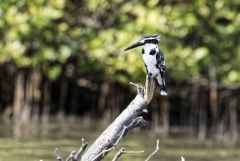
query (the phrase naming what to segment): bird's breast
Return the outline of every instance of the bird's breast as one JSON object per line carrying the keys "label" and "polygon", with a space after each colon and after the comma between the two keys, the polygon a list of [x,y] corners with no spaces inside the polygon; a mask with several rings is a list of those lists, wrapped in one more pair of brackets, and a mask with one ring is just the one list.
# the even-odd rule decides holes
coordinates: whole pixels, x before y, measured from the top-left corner
{"label": "bird's breast", "polygon": [[143,54],[142,57],[143,55],[143,60],[149,73],[152,73],[154,76],[158,74],[159,72],[159,70],[156,66],[157,62],[156,59],[156,55]]}
{"label": "bird's breast", "polygon": [[143,48],[142,54],[144,63],[145,63],[146,67],[148,72],[155,76],[158,74],[159,74],[159,69],[156,67],[157,63],[156,54],[160,53],[159,52],[159,49],[157,44],[145,44]]}

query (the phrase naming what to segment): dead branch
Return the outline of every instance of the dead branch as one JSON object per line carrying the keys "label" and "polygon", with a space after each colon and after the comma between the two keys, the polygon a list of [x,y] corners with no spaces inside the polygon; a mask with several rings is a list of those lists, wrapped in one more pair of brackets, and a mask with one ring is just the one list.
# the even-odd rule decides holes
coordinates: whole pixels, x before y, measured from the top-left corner
{"label": "dead branch", "polygon": [[185,159],[182,155],[181,160],[181,161],[185,161]]}
{"label": "dead branch", "polygon": [[58,161],[63,161],[63,158],[62,158],[60,150],[57,148],[55,150],[55,154]]}
{"label": "dead branch", "polygon": [[113,161],[117,161],[119,159],[122,154],[124,154],[125,148],[121,148],[116,154],[112,160]]}
{"label": "dead branch", "polygon": [[148,124],[147,120],[146,122],[142,117],[138,117],[132,121],[129,125],[125,126],[124,127],[121,133],[121,134],[114,144],[109,148],[104,150],[96,156],[93,160],[94,161],[95,161],[100,157],[104,158],[106,154],[112,150],[115,150],[115,147],[127,133],[130,130],[136,127],[142,126],[140,127],[147,126]]}
{"label": "dead branch", "polygon": [[[145,112],[147,107],[147,103],[144,98],[144,94],[145,92],[143,88],[138,85],[134,83],[129,83],[137,88],[138,92],[137,96],[134,99],[129,105],[113,122],[96,140],[88,150],[83,156],[81,160],[82,161],[98,161],[102,160],[105,155],[110,151],[108,150],[113,148],[111,147],[114,147],[116,143],[118,143],[121,139],[126,133],[126,131],[130,131],[128,130],[127,126],[131,127],[135,127],[133,125],[136,125],[136,121],[133,121],[137,118],[138,118],[137,121],[142,120],[137,124],[141,125],[139,124],[144,124],[146,121],[143,123],[142,118],[140,119],[138,117],[140,116]],[[153,92],[153,90],[152,89],[149,93]],[[134,123],[132,126],[131,123]],[[104,156],[101,154],[105,154]],[[150,98],[149,96],[148,99]]]}
{"label": "dead branch", "polygon": [[73,161],[77,161],[81,158],[80,157],[86,148],[88,144],[88,143],[83,137],[82,139],[82,144],[78,151],[76,155],[75,154],[72,159]]}
{"label": "dead branch", "polygon": [[121,148],[116,154],[112,160],[112,161],[116,161],[120,158],[122,154],[136,154],[145,152],[143,151],[125,151],[125,148]]}
{"label": "dead branch", "polygon": [[[88,144],[88,143],[83,137],[82,140],[82,144],[77,153],[75,154],[76,151],[72,151],[66,160],[67,161],[79,161],[80,158],[82,154],[86,148]],[[55,150],[55,154],[57,158],[58,161],[64,161],[64,160],[59,149],[57,147]]]}
{"label": "dead branch", "polygon": [[[103,159],[111,150],[115,150],[115,147],[127,133],[135,127],[144,126],[148,125],[148,122],[144,120],[141,116],[143,113],[147,112],[147,106],[150,102],[153,96],[154,89],[155,85],[155,82],[152,78],[148,80],[147,79],[145,88],[142,88],[140,85],[130,82],[130,84],[137,88],[137,95],[124,111],[115,119],[95,141],[81,158],[81,161],[99,161]],[[82,138],[82,145],[75,156],[75,151],[72,151],[66,161],[79,161],[80,157],[86,148],[87,144]],[[57,157],[58,161],[63,161],[60,151],[56,149],[55,153]],[[120,157],[119,156],[116,160]]]}
{"label": "dead branch", "polygon": [[109,148],[104,150],[96,156],[93,160],[94,161],[96,161],[100,158],[104,158],[111,150],[115,150],[115,146],[113,146]]}
{"label": "dead branch", "polygon": [[155,86],[155,79],[152,77],[150,77],[146,79],[145,86],[145,90],[144,88],[145,92],[144,95],[144,99],[148,105],[150,103],[153,97]]}
{"label": "dead branch", "polygon": [[149,123],[141,117],[138,117],[132,121],[129,125],[125,126],[124,127],[122,132],[120,136],[114,145],[116,146],[122,138],[126,135],[128,131],[136,127],[143,127],[148,125]]}
{"label": "dead branch", "polygon": [[157,139],[157,142],[155,151],[152,152],[147,158],[147,159],[144,160],[147,161],[151,159],[159,150],[160,149],[159,146],[159,139]]}
{"label": "dead branch", "polygon": [[137,87],[137,92],[139,93],[143,92],[143,87],[142,87],[138,84],[137,83],[129,82],[129,84],[135,87],[136,89]]}
{"label": "dead branch", "polygon": [[74,158],[75,151],[72,151],[69,156],[66,160],[67,161],[73,161],[73,156]]}

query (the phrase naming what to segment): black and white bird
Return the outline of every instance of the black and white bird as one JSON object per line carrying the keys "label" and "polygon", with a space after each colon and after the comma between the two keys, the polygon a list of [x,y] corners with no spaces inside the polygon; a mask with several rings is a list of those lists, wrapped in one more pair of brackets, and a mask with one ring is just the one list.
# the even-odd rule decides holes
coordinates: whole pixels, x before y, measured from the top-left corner
{"label": "black and white bird", "polygon": [[147,79],[149,79],[151,77],[155,78],[157,80],[158,84],[160,87],[160,95],[167,95],[167,91],[166,84],[165,80],[166,70],[165,62],[163,52],[159,49],[158,44],[160,40],[160,36],[156,34],[154,35],[150,35],[144,36],[138,41],[134,43],[125,49],[123,50],[125,51],[139,46],[143,46],[142,51],[142,55],[143,59],[147,72]]}

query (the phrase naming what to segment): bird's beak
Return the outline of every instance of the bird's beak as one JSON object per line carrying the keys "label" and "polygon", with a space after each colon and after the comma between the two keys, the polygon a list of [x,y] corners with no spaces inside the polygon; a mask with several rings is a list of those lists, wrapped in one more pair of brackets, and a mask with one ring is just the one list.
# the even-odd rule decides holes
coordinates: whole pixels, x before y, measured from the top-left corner
{"label": "bird's beak", "polygon": [[139,46],[144,45],[144,43],[143,43],[139,41],[134,43],[128,47],[123,50],[126,51],[130,49],[132,49]]}

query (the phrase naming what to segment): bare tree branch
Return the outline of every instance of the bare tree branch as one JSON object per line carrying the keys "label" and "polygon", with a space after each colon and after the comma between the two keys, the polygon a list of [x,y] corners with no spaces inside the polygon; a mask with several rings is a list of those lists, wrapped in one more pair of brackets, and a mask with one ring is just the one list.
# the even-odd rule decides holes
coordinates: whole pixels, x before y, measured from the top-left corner
{"label": "bare tree branch", "polygon": [[93,160],[93,161],[97,160],[100,156],[103,157],[105,157],[106,154],[112,150],[115,150],[115,147],[127,133],[130,130],[136,127],[140,126],[144,126],[148,125],[148,122],[146,121],[141,117],[138,117],[132,121],[129,125],[125,126],[124,127],[121,133],[121,134],[118,139],[117,139],[115,143],[113,143],[111,147],[107,149],[104,150],[96,156]]}
{"label": "bare tree branch", "polygon": [[72,151],[68,158],[67,157],[66,161],[73,161],[73,156],[74,158],[75,151]]}
{"label": "bare tree branch", "polygon": [[107,155],[106,154],[112,150],[115,150],[115,146],[113,146],[109,148],[105,150],[104,150],[96,156],[93,160],[94,161],[98,160],[100,157],[103,158]]}
{"label": "bare tree branch", "polygon": [[80,157],[86,148],[88,144],[88,143],[83,137],[82,139],[82,144],[78,151],[76,155],[75,154],[72,159],[73,161],[77,161],[81,158]]}
{"label": "bare tree branch", "polygon": [[121,148],[116,154],[112,160],[112,161],[116,161],[120,158],[122,154],[136,154],[145,152],[143,151],[125,151],[125,148]]}
{"label": "bare tree branch", "polygon": [[185,159],[182,155],[181,157],[181,161],[185,161]]}
{"label": "bare tree branch", "polygon": [[57,147],[55,150],[55,154],[57,158],[58,161],[64,161],[61,155],[61,153],[59,149]]}
{"label": "bare tree branch", "polygon": [[125,126],[124,127],[121,134],[118,139],[115,143],[114,145],[116,146],[122,138],[126,135],[128,131],[134,128],[139,126],[143,127],[144,126],[148,126],[146,125],[150,124],[141,117],[138,117],[132,121],[129,125]]}
{"label": "bare tree branch", "polygon": [[119,159],[121,155],[124,154],[125,149],[123,148],[121,148],[116,154],[112,160],[113,161],[117,161],[118,159],[118,157]]}
{"label": "bare tree branch", "polygon": [[[95,141],[90,147],[84,155],[82,156],[81,161],[99,161],[103,159],[103,155],[101,154],[107,154],[112,147],[121,140],[122,136],[124,136],[126,130],[126,126],[130,125],[133,121],[134,120],[140,116],[146,111],[147,105],[145,100],[144,99],[144,90],[138,86],[137,87],[139,88],[137,96],[133,100],[129,105],[105,130]],[[144,123],[138,123],[139,125]],[[136,123],[133,124],[136,125]],[[139,119],[142,120],[144,119]]]}
{"label": "bare tree branch", "polygon": [[[153,95],[155,84],[155,83],[154,79],[149,79],[145,88],[146,90],[143,89],[140,85],[130,82],[130,84],[134,86],[138,89],[138,93],[134,100],[130,103],[128,107],[116,118],[113,122],[95,141],[90,147],[86,153],[82,156],[81,161],[98,161],[102,160],[105,155],[106,154],[111,150],[112,150],[115,145],[127,134],[125,133],[131,129],[128,127],[135,127],[135,126],[129,124],[135,123],[133,124],[135,125],[139,124],[144,124],[146,121],[143,123],[142,119],[140,119],[138,117],[142,115],[143,113],[147,111],[147,105],[151,100]],[[138,122],[134,121],[137,117],[141,122]],[[131,126],[127,127],[129,125]]]}
{"label": "bare tree branch", "polygon": [[[76,155],[74,150],[68,157],[67,161],[77,161],[81,160],[82,161],[99,161],[103,159],[111,150],[115,149],[115,147],[127,133],[130,130],[136,127],[141,126],[145,126],[149,123],[140,116],[147,111],[147,106],[150,102],[153,96],[154,89],[155,85],[155,80],[152,78],[146,81],[145,89],[139,85],[135,83],[130,82],[130,84],[136,87],[138,91],[137,95],[128,106],[104,131],[95,141],[81,158],[82,152],[86,149],[87,143],[83,138],[82,141],[82,145],[78,151]],[[63,161],[60,151],[57,148],[55,151],[58,161]],[[156,152],[148,156],[151,158]]]}
{"label": "bare tree branch", "polygon": [[152,158],[150,157],[152,157],[158,152],[160,148],[159,147],[159,139],[157,139],[157,142],[155,151],[154,151],[147,157],[148,158],[144,160],[147,161],[150,159]]}
{"label": "bare tree branch", "polygon": [[153,97],[155,86],[155,79],[152,77],[150,77],[146,79],[144,93],[144,99],[148,105],[150,103]]}
{"label": "bare tree branch", "polygon": [[129,82],[129,84],[137,88],[137,92],[139,93],[143,92],[143,87],[142,87],[138,84],[137,83]]}
{"label": "bare tree branch", "polygon": [[[79,161],[80,157],[81,156],[83,152],[86,148],[88,144],[88,143],[83,137],[82,140],[82,144],[80,148],[76,154],[76,151],[72,151],[69,156],[66,160],[67,161]],[[62,155],[61,157],[61,153],[59,149],[57,147],[55,150],[55,154],[57,158],[58,161],[64,161]]]}

